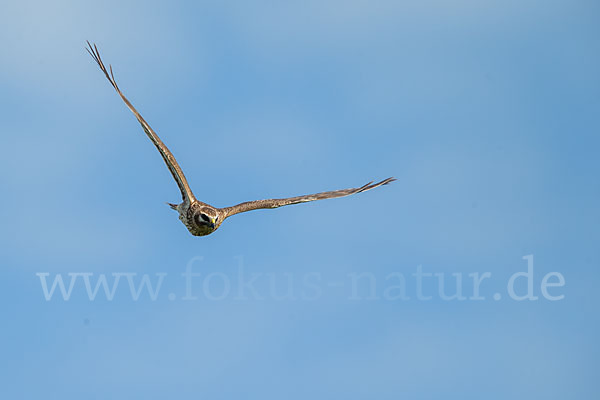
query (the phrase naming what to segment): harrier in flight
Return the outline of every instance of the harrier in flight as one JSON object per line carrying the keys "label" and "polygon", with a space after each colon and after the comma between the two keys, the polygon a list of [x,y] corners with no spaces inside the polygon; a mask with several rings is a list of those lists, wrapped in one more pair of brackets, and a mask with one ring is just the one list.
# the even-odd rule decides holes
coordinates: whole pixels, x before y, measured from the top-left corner
{"label": "harrier in flight", "polygon": [[370,182],[358,188],[345,189],[287,198],[261,200],[245,202],[231,207],[217,208],[197,200],[192,192],[184,175],[174,156],[140,114],[122,93],[115,80],[111,66],[107,69],[102,61],[97,47],[87,42],[88,46],[87,50],[96,62],[106,77],[124,102],[138,120],[146,134],[159,151],[178,186],[182,195],[182,203],[178,204],[166,203],[173,209],[179,212],[179,218],[188,229],[193,236],[202,236],[210,234],[220,227],[225,219],[236,214],[258,209],[270,209],[288,205],[296,204],[318,200],[342,197],[370,190],[389,183],[396,179],[388,178],[377,183]]}

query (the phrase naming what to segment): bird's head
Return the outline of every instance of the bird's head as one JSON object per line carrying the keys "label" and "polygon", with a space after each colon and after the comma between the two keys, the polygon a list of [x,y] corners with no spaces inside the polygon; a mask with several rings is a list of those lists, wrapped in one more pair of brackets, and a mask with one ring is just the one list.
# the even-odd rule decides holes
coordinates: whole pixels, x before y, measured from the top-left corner
{"label": "bird's head", "polygon": [[203,230],[210,230],[211,232],[217,229],[221,223],[218,212],[214,208],[203,207],[196,212],[194,216],[194,222],[197,226]]}

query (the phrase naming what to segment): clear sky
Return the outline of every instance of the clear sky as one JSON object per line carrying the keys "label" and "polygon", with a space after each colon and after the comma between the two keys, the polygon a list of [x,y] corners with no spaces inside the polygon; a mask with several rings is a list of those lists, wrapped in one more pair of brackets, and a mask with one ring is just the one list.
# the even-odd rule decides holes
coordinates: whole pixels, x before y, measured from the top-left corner
{"label": "clear sky", "polygon": [[[599,343],[600,173],[600,8],[595,1],[330,1],[282,2],[31,1],[3,2],[0,8],[0,133],[2,137],[0,231],[0,399],[127,399],[368,399],[531,399],[598,398]],[[398,182],[357,196],[233,216],[209,237],[192,237],[165,203],[179,201],[179,192],[160,156],[84,49],[86,39],[97,43],[105,61],[112,64],[120,87],[177,157],[198,199],[220,207],[261,198],[283,197],[363,185],[367,181],[396,176]],[[91,293],[103,276],[114,293]],[[73,290],[63,297],[57,279]],[[145,274],[154,294],[141,287]]]}

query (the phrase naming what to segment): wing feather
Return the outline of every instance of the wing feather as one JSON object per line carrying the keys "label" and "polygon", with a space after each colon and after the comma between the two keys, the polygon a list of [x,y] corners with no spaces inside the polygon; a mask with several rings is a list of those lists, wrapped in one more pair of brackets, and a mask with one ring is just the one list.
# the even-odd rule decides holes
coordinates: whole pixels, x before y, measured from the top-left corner
{"label": "wing feather", "polygon": [[135,116],[141,125],[145,133],[156,147],[160,153],[177,184],[181,192],[183,201],[188,204],[192,202],[195,198],[181,169],[173,155],[145,120],[123,94],[118,86],[114,77],[111,64],[108,71],[102,61],[98,50],[95,44],[92,46],[88,40],[88,48],[85,48],[96,62],[106,77],[130,110]]}
{"label": "wing feather", "polygon": [[319,200],[334,198],[343,197],[377,188],[377,187],[388,184],[396,180],[395,178],[391,177],[377,183],[370,182],[358,188],[352,188],[333,191],[330,191],[307,195],[293,197],[280,199],[272,199],[252,201],[241,203],[237,205],[220,209],[227,217],[240,213],[260,209],[270,209],[290,205],[297,204]]}

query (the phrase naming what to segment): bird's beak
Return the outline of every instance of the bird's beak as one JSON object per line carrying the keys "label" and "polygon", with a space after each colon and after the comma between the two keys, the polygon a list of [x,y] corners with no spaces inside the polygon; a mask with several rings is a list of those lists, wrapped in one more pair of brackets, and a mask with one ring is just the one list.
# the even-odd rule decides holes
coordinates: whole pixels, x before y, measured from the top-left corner
{"label": "bird's beak", "polygon": [[211,218],[210,222],[211,221],[210,225],[213,230],[215,227],[215,219]]}

